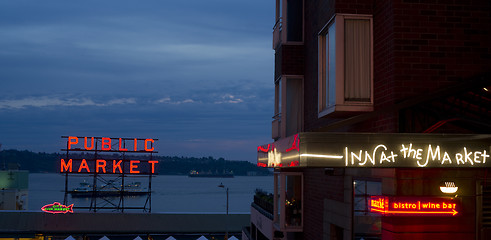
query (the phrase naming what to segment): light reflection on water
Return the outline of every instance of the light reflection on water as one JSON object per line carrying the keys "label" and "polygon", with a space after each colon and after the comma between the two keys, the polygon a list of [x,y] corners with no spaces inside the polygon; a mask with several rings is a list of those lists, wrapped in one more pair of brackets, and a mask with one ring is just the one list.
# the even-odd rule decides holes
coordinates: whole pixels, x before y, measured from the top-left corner
{"label": "light reflection on water", "polygon": [[[229,188],[229,212],[234,213],[249,213],[255,189],[259,188],[269,192],[273,191],[273,176],[256,176],[252,177],[241,176],[237,176],[233,178],[190,178],[186,176],[180,176],[160,175],[152,178],[152,213],[163,212],[172,213],[176,212],[183,213],[195,213],[199,212],[208,213],[221,213],[225,212],[226,206],[226,192],[224,188],[219,188],[218,185],[222,183]],[[45,173],[31,173],[29,177],[29,199],[28,206],[29,210],[40,210],[42,206],[55,202],[63,203],[64,198],[65,178],[63,174]],[[144,196],[128,197],[124,198],[124,204],[128,207],[143,207],[147,198]],[[86,181],[91,184],[94,178],[70,175],[68,185],[69,190],[73,188],[78,187],[80,182]],[[90,198],[71,198],[70,194],[67,203],[76,206],[90,206]],[[142,182],[143,187],[148,187],[148,177],[142,177],[132,178],[126,177],[125,183],[136,181]],[[118,205],[119,198],[111,198],[111,201]],[[104,202],[99,200],[96,205],[101,206]],[[142,210],[127,211],[130,212],[142,212]],[[76,211],[88,211],[86,210],[76,209]]]}

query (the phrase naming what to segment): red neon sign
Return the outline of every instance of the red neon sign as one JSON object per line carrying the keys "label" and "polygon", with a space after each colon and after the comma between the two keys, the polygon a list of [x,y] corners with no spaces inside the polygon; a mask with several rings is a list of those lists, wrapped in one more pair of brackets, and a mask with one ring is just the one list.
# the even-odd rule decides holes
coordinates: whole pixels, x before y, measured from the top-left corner
{"label": "red neon sign", "polygon": [[398,197],[376,196],[371,196],[369,204],[370,210],[372,212],[379,213],[383,215],[415,216],[454,216],[458,214],[458,210],[460,207],[460,203],[454,198],[423,197]]}
{"label": "red neon sign", "polygon": [[[155,152],[154,144],[156,139],[148,139],[126,138],[120,138],[98,137],[85,137],[67,136],[67,150],[90,151],[94,151],[96,150],[101,151],[124,152]],[[83,142],[78,140],[83,137]]]}
{"label": "red neon sign", "polygon": [[293,150],[295,150],[300,151],[299,147],[299,143],[300,141],[297,133],[295,136],[294,134],[294,140],[291,147],[285,150],[287,151],[284,152],[289,152]]}
{"label": "red neon sign", "polygon": [[65,214],[69,212],[69,213],[73,213],[73,205],[75,204],[68,205],[70,206],[63,205],[58,202],[54,202],[53,204],[49,204],[42,207],[41,209],[42,211],[54,214],[58,214],[61,213]]}
{"label": "red neon sign", "polygon": [[123,173],[128,174],[156,174],[156,164],[158,164],[158,160],[141,160],[120,160],[90,159],[68,159],[68,161],[61,159],[60,164],[60,173],[88,173],[119,174]]}

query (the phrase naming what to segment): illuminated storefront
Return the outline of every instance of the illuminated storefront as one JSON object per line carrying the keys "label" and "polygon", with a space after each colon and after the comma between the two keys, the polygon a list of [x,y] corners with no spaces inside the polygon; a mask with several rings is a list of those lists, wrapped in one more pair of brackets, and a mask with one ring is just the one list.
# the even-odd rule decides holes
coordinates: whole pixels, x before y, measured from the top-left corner
{"label": "illuminated storefront", "polygon": [[[257,147],[259,166],[275,168],[275,201],[273,228],[276,234],[270,239],[298,239],[310,226],[312,211],[322,211],[321,220],[330,233],[348,239],[404,239],[409,236],[418,238],[432,236],[439,239],[445,236],[456,236],[464,238],[475,234],[467,232],[482,229],[486,206],[482,199],[483,190],[486,186],[487,169],[490,165],[491,135],[474,134],[398,134],[347,133],[300,133],[273,143]],[[322,205],[314,204],[316,198],[321,199]]]}

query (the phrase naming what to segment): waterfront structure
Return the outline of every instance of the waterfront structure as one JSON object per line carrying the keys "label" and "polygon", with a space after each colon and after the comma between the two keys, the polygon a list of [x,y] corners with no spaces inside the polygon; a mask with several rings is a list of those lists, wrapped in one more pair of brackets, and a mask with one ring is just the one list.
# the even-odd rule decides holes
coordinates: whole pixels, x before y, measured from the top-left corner
{"label": "waterfront structure", "polygon": [[275,239],[491,239],[491,182],[488,178],[488,170],[491,136],[491,96],[489,92],[491,84],[491,2],[485,0],[467,1],[397,0],[367,1],[347,0],[343,1],[325,0],[276,0],[276,20],[273,31],[275,101],[272,128],[272,144],[258,143],[258,165],[275,169],[274,193],[268,197],[256,196],[251,209],[251,225],[243,231],[243,239],[252,240]]}
{"label": "waterfront structure", "polygon": [[24,170],[11,169],[9,170],[4,170],[0,171],[0,210],[28,210],[28,184],[29,172]]}

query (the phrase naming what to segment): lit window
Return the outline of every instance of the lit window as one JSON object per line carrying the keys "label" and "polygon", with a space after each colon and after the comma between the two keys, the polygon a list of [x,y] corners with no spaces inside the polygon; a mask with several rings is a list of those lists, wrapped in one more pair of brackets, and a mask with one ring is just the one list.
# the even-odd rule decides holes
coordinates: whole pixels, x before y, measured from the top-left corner
{"label": "lit window", "polygon": [[279,226],[282,231],[293,232],[302,230],[303,226],[303,205],[302,201],[303,191],[303,177],[301,173],[280,173],[275,175],[275,190],[276,194],[275,209],[275,221]]}
{"label": "lit window", "polygon": [[377,181],[357,180],[353,180],[354,202],[353,207],[354,223],[353,227],[355,238],[358,239],[380,239],[381,231],[381,220],[380,215],[370,212],[369,205],[370,197],[373,196],[382,194],[382,186],[381,182]]}
{"label": "lit window", "polygon": [[373,73],[372,20],[371,16],[349,15],[336,15],[323,29],[319,35],[319,117],[325,116],[334,112],[358,112],[373,111]]}
{"label": "lit window", "polygon": [[381,182],[370,181],[360,180],[356,180],[352,183],[354,183],[354,215],[372,215],[377,216],[377,214],[371,213],[369,210],[369,206],[368,202],[369,202],[371,196],[382,195],[381,188]]}

